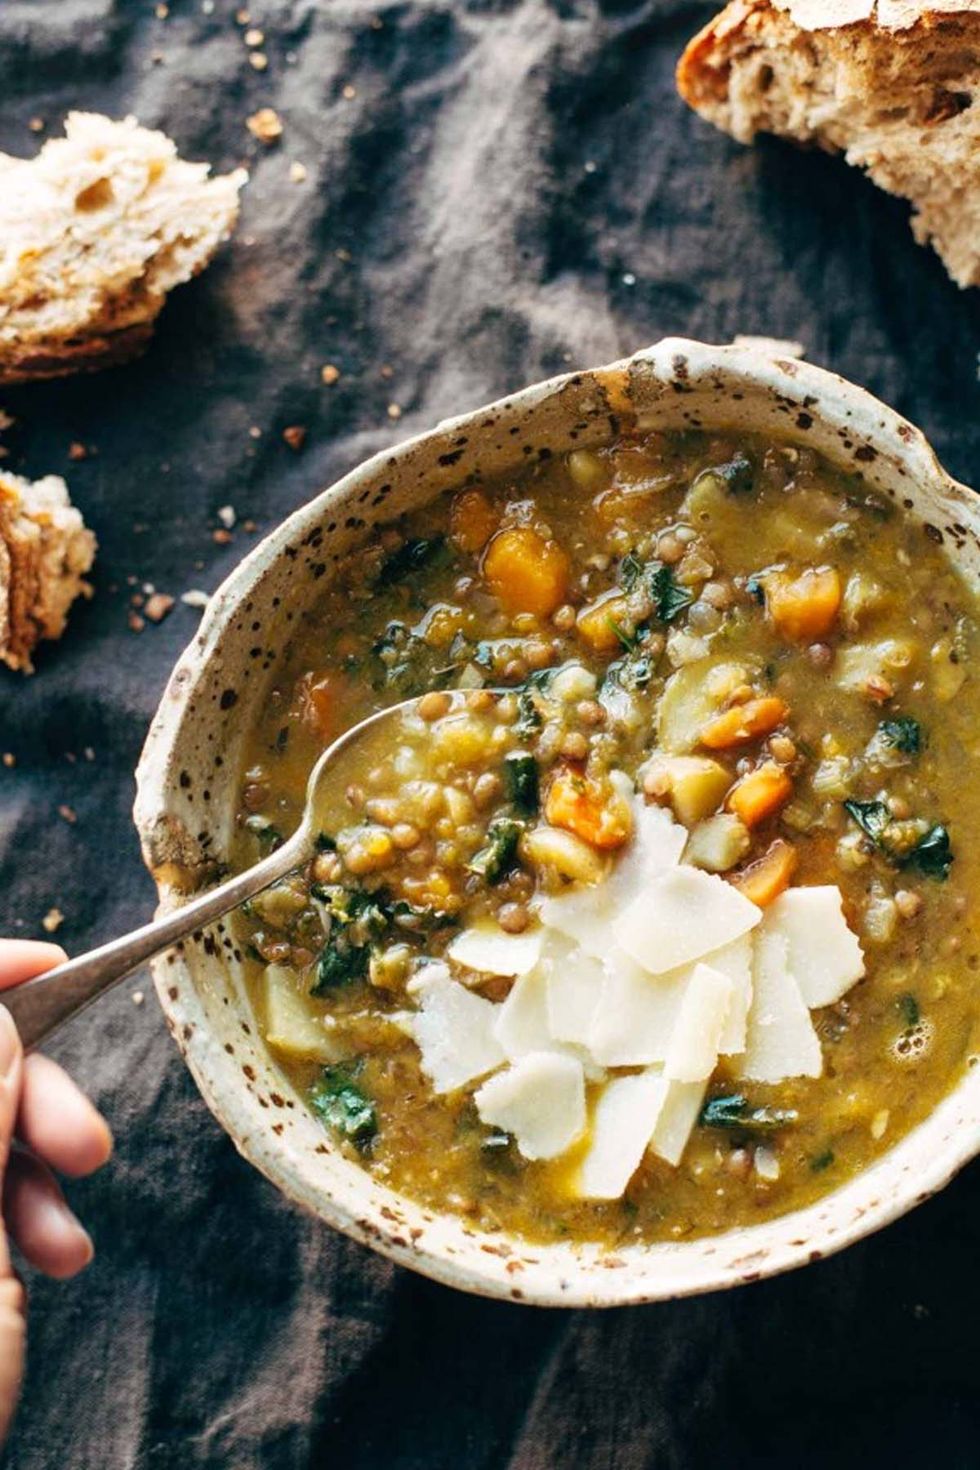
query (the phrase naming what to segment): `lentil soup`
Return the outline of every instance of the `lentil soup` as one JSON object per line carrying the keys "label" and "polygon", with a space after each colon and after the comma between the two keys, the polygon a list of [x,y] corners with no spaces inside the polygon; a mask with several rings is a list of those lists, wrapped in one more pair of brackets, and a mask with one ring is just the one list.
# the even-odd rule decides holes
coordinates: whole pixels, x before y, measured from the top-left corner
{"label": "lentil soup", "polygon": [[309,769],[324,746],[374,710],[420,695],[420,703],[344,762],[343,781],[323,810],[321,850],[311,865],[252,902],[242,919],[249,938],[249,984],[268,1045],[330,1134],[381,1181],[429,1206],[534,1240],[655,1241],[728,1230],[805,1205],[865,1167],[925,1116],[955,1083],[977,1050],[977,923],[966,900],[979,876],[968,836],[980,817],[980,792],[969,776],[978,724],[975,599],[923,531],[869,488],[809,451],[754,435],[656,434],[554,459],[499,482],[467,486],[384,530],[345,570],[295,636],[250,739],[243,772],[237,860],[250,864],[297,824]]}

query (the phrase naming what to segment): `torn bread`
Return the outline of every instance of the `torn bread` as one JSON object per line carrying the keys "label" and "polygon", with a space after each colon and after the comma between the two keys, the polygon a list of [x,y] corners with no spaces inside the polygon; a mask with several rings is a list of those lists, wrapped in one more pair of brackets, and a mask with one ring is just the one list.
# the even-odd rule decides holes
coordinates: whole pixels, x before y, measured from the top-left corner
{"label": "torn bread", "polygon": [[32,653],[39,640],[60,638],[65,627],[69,608],[78,596],[91,596],[91,588],[84,579],[94,560],[96,537],[85,526],[79,511],[70,505],[67,487],[61,477],[49,476],[33,483],[19,476],[0,472],[0,659],[12,669],[33,672]]}
{"label": "torn bread", "polygon": [[202,270],[237,223],[239,191],[247,177],[244,170],[209,179],[209,165],[179,160],[174,145],[163,133],[142,128],[132,117],[118,123],[96,114],[71,113],[66,120],[65,137],[48,141],[34,160],[0,154],[0,383],[55,377],[80,369],[100,368],[133,356],[145,345],[168,292]]}
{"label": "torn bread", "polygon": [[909,0],[733,0],[687,47],[678,65],[677,80],[682,97],[703,116],[744,143],[762,131],[843,153],[849,163],[863,168],[880,187],[912,202],[915,239],[932,244],[959,286],[980,285],[980,0],[932,0],[928,6]]}

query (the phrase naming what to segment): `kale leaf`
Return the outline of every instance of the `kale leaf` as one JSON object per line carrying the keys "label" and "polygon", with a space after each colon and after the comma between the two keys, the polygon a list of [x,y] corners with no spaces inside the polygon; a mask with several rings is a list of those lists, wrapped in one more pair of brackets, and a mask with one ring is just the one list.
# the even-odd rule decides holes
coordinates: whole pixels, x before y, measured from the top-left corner
{"label": "kale leaf", "polygon": [[539,805],[539,773],[535,758],[529,752],[515,751],[507,755],[504,762],[504,776],[509,797],[515,808],[522,816],[533,816],[537,812]]}
{"label": "kale leaf", "polygon": [[762,1133],[771,1132],[796,1123],[799,1114],[793,1109],[778,1109],[766,1106],[753,1107],[743,1093],[712,1097],[704,1105],[698,1120],[702,1126],[749,1133]]}
{"label": "kale leaf", "polygon": [[334,1064],[326,1067],[309,1091],[309,1103],[314,1114],[331,1130],[351,1142],[360,1150],[367,1148],[379,1132],[376,1107],[354,1080],[361,1070],[359,1062]]}
{"label": "kale leaf", "polygon": [[910,850],[900,852],[889,840],[888,830],[894,820],[886,803],[878,800],[865,802],[847,799],[843,804],[849,815],[874,843],[877,848],[891,863],[900,868],[913,868],[928,876],[945,879],[954,859],[948,831],[943,824],[935,824],[924,833]]}
{"label": "kale leaf", "polygon": [[407,576],[427,565],[437,557],[445,548],[445,538],[440,536],[432,538],[417,538],[408,540],[385,560],[381,567],[377,580],[377,585],[382,586],[392,585],[401,581]]}
{"label": "kale leaf", "polygon": [[520,822],[507,818],[497,818],[488,825],[486,843],[474,856],[468,866],[469,871],[483,878],[490,884],[498,882],[515,863],[518,843],[524,827]]}
{"label": "kale leaf", "polygon": [[918,754],[922,747],[922,731],[918,721],[908,716],[901,716],[882,721],[879,726],[879,732],[885,743],[895,749],[907,754]]}

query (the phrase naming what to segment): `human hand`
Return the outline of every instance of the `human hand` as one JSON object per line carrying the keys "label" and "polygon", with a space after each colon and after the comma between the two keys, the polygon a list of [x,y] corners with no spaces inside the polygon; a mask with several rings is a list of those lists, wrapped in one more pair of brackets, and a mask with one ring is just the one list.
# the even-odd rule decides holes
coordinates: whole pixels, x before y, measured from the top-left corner
{"label": "human hand", "polygon": [[[24,1365],[26,1333],[26,1296],[9,1256],[12,1241],[29,1264],[54,1278],[68,1278],[83,1269],[93,1257],[92,1241],[67,1204],[51,1170],[73,1177],[88,1175],[107,1161],[113,1142],[105,1121],[61,1068],[38,1053],[25,1058],[16,1028],[8,1010],[0,1003],[0,1180],[2,1184],[2,1214],[0,1218],[0,1443],[4,1440],[17,1402]],[[40,942],[0,939],[0,990],[7,989],[64,961],[66,956],[58,946]]]}

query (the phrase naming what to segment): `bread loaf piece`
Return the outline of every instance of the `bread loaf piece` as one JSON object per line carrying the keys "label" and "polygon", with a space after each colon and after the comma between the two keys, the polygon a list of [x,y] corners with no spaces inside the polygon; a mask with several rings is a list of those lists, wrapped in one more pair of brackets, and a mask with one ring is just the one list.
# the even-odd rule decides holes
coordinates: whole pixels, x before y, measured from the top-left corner
{"label": "bread loaf piece", "polygon": [[908,199],[913,205],[912,227],[917,241],[932,244],[959,286],[980,285],[980,0],[933,0],[928,6],[909,0],[733,0],[687,47],[678,65],[677,80],[682,97],[703,116],[744,143],[764,131],[841,153],[887,191]]}
{"label": "bread loaf piece", "polygon": [[236,224],[239,192],[247,177],[244,170],[209,179],[209,165],[179,160],[174,145],[163,133],[142,128],[131,117],[120,123],[95,114],[73,113],[67,117],[64,138],[47,141],[35,159],[25,160],[0,153],[0,384],[52,377],[80,369],[99,368],[132,356],[145,345],[168,292],[203,269]]}
{"label": "bread loaf piece", "polygon": [[97,546],[94,535],[84,525],[81,515],[70,503],[65,481],[52,475],[33,483],[21,477],[0,471],[0,659],[12,669],[33,672],[32,653],[40,639],[58,639],[64,630],[70,606],[79,595],[91,596],[91,588],[84,578],[91,567]]}

